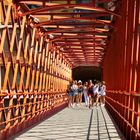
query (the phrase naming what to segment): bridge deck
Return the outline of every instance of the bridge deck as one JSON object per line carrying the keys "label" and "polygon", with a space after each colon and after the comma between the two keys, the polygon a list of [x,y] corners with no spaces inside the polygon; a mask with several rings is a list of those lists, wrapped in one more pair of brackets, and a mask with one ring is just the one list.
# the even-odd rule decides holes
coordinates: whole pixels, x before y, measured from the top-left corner
{"label": "bridge deck", "polygon": [[46,120],[28,131],[14,139],[15,140],[57,140],[55,139],[62,140],[111,140],[117,140],[124,139],[123,135],[121,133],[108,113],[105,107],[94,107],[91,109],[86,108],[83,104],[81,107],[75,107],[74,109],[70,108],[66,108],[55,115]]}

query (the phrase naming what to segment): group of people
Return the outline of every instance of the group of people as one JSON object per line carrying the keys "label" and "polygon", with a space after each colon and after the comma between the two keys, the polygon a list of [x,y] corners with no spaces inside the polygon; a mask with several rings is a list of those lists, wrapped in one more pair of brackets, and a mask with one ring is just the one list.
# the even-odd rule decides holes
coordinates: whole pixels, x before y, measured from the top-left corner
{"label": "group of people", "polygon": [[75,108],[74,107],[76,104],[77,106],[81,105],[82,101],[82,97],[84,94],[84,100],[86,107],[89,107],[90,108],[94,106],[94,103],[97,107],[99,105],[104,106],[105,104],[106,88],[105,81],[99,82],[100,81],[95,81],[97,82],[93,84],[92,80],[87,81],[89,82],[84,82],[84,83],[83,85],[81,80],[78,81],[78,82],[75,80],[71,82],[68,86],[67,93],[68,91],[69,101],[69,107]]}

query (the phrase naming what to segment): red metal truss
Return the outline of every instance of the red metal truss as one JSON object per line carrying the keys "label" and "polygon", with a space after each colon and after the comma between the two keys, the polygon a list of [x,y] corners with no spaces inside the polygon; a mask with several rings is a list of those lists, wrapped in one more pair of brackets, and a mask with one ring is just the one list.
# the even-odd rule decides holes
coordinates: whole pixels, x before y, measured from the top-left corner
{"label": "red metal truss", "polygon": [[[53,44],[53,46],[57,47],[62,52],[65,54],[70,54],[72,50],[73,51],[73,57],[78,57],[75,55],[81,55],[85,58],[85,62],[88,63],[88,50],[90,50],[93,56],[97,55],[96,54],[96,50],[101,52],[100,54],[103,61],[104,52],[105,54],[107,47],[107,46],[109,42],[108,39],[110,36],[110,29],[112,30],[114,28],[114,24],[111,21],[111,19],[107,20],[103,19],[101,21],[100,17],[113,16],[117,17],[119,19],[120,15],[106,9],[95,7],[95,3],[91,4],[74,4],[69,1],[68,3],[61,3],[61,1],[55,1],[55,3],[53,3],[53,1],[48,2],[40,1],[22,1],[18,0],[19,4],[21,8],[22,13],[18,14],[20,18],[21,17],[27,15],[32,19],[32,22],[28,24],[30,24],[32,28],[41,28],[39,37],[44,36],[45,36],[46,40],[50,40]],[[37,6],[37,8],[30,9],[28,4],[32,4]],[[92,57],[93,61],[94,62],[98,62],[98,57]],[[79,54],[75,53],[78,49],[79,53],[81,49],[82,52],[84,53]],[[69,39],[77,39],[76,41],[74,40],[70,41],[74,43],[67,43],[71,40]],[[99,3],[102,2],[110,2],[108,1],[99,1]],[[82,11],[76,12],[76,11],[78,9]],[[87,12],[83,12],[82,10],[87,10]],[[97,48],[97,47],[97,46],[102,48],[103,49]],[[87,39],[91,39],[88,42]],[[99,66],[101,63],[100,62],[99,60]],[[66,10],[67,12],[64,11]],[[98,43],[97,41],[98,38]]]}
{"label": "red metal truss", "polygon": [[[34,13],[35,14],[41,12],[55,10],[65,9],[69,9],[73,8],[74,9],[89,10],[99,12],[103,12],[108,13],[119,17],[121,16],[111,11],[105,9],[99,8],[92,6],[84,4],[58,4],[49,6],[45,5],[41,5],[43,4],[41,3],[40,2],[41,6],[40,8],[35,8],[37,9],[30,10],[20,15],[21,16],[29,15]],[[28,4],[34,4],[34,2],[28,2]],[[19,2],[22,3],[26,3],[26,1],[21,1],[23,2]]]}
{"label": "red metal truss", "polygon": [[[56,46],[57,48],[61,48],[60,52],[61,51],[63,46],[70,45],[77,47],[78,40],[80,45],[83,52],[86,51],[86,47],[83,48],[84,45],[88,47],[94,47],[90,49],[92,49],[96,50],[96,40],[97,38],[101,38],[100,42],[98,42],[98,46],[106,45],[107,46],[108,42],[108,38],[110,37],[110,29],[114,28],[114,26],[111,22],[111,19],[107,20],[105,20],[105,18],[100,19],[100,17],[112,16],[119,17],[120,17],[120,15],[115,13],[115,12],[102,8],[95,6],[95,2],[88,4],[76,4],[76,1],[67,1],[66,3],[62,3],[65,1],[57,1],[53,3],[55,1],[36,1],[38,0],[32,1],[26,1],[28,0],[22,1],[18,0],[18,1],[19,2],[14,4],[17,5],[16,16],[20,18],[27,15],[30,20],[28,24],[33,28],[40,28],[37,35],[40,37],[45,36],[47,41],[48,40],[53,41],[53,46]],[[76,43],[73,39],[74,44],[68,44],[66,40],[73,37],[78,39]],[[61,37],[62,39],[63,37],[63,44],[57,41],[56,43],[57,37],[59,41]],[[84,40],[88,37],[92,40],[88,43],[89,42]],[[110,1],[99,1],[99,3],[108,2]],[[32,8],[28,5],[32,5],[35,7],[33,8]],[[79,36],[83,36],[82,41]],[[86,60],[87,59],[88,59],[85,54],[84,56]],[[93,51],[93,55],[96,55],[94,54],[97,51]],[[77,9],[81,11],[76,12]],[[83,12],[82,10],[86,10],[86,13],[85,11]],[[46,20],[44,19],[46,16]],[[91,38],[88,36],[92,36]],[[103,48],[105,49],[108,47]],[[64,11],[66,10],[67,12]],[[76,37],[78,36],[79,38]],[[92,44],[93,41],[93,46]]]}
{"label": "red metal truss", "polygon": [[102,33],[106,35],[109,35],[109,33],[104,30],[105,31],[100,30],[100,28],[95,30],[96,29],[88,27],[86,28],[87,27],[73,28],[61,28],[61,27],[57,29],[52,30],[54,29],[46,31],[43,35],[47,36],[45,35],[49,34],[53,33],[51,34],[56,33],[77,33],[75,32],[82,33],[80,32],[87,33],[85,32],[92,33],[90,32],[95,33],[93,32],[98,33]]}
{"label": "red metal truss", "polygon": [[[71,49],[65,49],[65,46],[74,46],[76,47],[72,49],[75,50],[77,49],[75,48],[81,46],[81,48],[77,48],[82,50],[83,54],[79,54],[82,55],[87,59],[89,59],[86,57],[88,51],[86,50],[89,46],[93,50],[95,50],[95,51],[92,52],[94,57],[96,52],[96,39],[100,37],[100,41],[98,42],[98,46],[106,45],[107,46],[108,42],[107,40],[110,36],[110,29],[114,28],[114,26],[111,22],[111,20],[101,20],[100,17],[112,16],[119,17],[121,16],[112,11],[105,9],[97,7],[95,7],[94,3],[93,5],[89,4],[72,4],[70,0],[68,3],[63,4],[59,1],[55,1],[55,3],[52,2],[54,1],[47,2],[49,1],[19,1],[19,6],[20,4],[22,13],[19,14],[19,18],[20,17],[27,15],[31,17],[32,19],[32,23],[30,23],[32,28],[42,28],[42,33],[41,31],[40,36],[46,36],[46,40],[51,40],[56,47],[61,49],[59,50],[61,51],[65,50],[65,53],[71,53]],[[76,44],[69,44],[68,45],[67,40],[73,38],[77,39],[77,40]],[[28,5],[32,4],[37,6],[37,8],[30,9]],[[88,43],[87,38],[91,38],[91,42]],[[103,50],[101,54],[106,51],[104,50],[108,47],[103,47],[104,51]],[[76,12],[77,8],[78,9],[82,11]],[[86,10],[89,12],[83,12],[82,10]],[[62,45],[61,39],[63,40],[63,44]],[[83,49],[83,43],[85,47]],[[74,53],[72,57],[75,57]],[[98,1],[101,2],[106,2],[104,1]],[[97,59],[96,57],[96,61],[98,61]],[[88,36],[91,35],[91,37]],[[93,43],[93,45],[90,44]],[[108,2],[110,1],[105,1]],[[66,10],[67,12],[64,11]],[[101,64],[100,62],[99,65]]]}
{"label": "red metal truss", "polygon": [[[95,26],[96,27],[101,27],[98,29],[100,29],[104,30],[104,26],[110,26],[112,29],[113,27],[110,20],[104,20],[94,19],[101,16],[107,16],[110,14],[120,17],[119,15],[111,11],[101,8],[95,7],[94,5],[92,6],[88,4],[69,4],[53,3],[54,2],[47,3],[49,2],[44,3],[35,1],[36,2],[24,1],[19,1],[19,2],[25,11],[20,14],[20,17],[25,15],[29,15],[33,17],[34,19],[36,16],[39,20],[34,23],[33,23],[32,27],[43,27],[45,31],[41,34],[44,36],[51,34],[53,40],[56,40],[56,38],[60,39],[60,35],[63,39],[66,35],[72,36],[70,38],[75,34],[75,37],[83,34],[92,35],[93,35],[93,44],[95,41],[95,37],[107,38],[110,34],[108,29],[106,32],[99,30],[94,31]],[[79,17],[88,13],[82,13],[84,12],[78,13],[74,12],[75,9],[89,10],[90,14],[92,10],[92,14],[88,16],[83,17]],[[31,9],[30,10],[27,4],[32,4],[31,3],[40,7],[39,8]],[[50,16],[47,20],[42,22],[41,19],[40,15],[46,16],[46,17]],[[56,44],[55,42],[55,46],[61,46],[61,50],[59,51],[63,50],[62,47],[63,45],[57,42]],[[70,10],[71,11],[65,13],[61,12],[62,9]],[[84,43],[84,40],[79,40],[79,41],[82,47],[82,43]],[[101,40],[100,44],[101,43],[105,44],[106,42],[107,41]],[[81,50],[86,51],[86,48],[81,47],[81,49]],[[58,14],[54,11],[58,10]],[[65,28],[60,27],[62,26],[66,26]],[[72,28],[70,27],[70,28],[67,26],[73,26]],[[64,42],[64,44],[71,45],[69,44],[68,44]],[[86,44],[87,48],[88,47],[90,46]],[[27,8],[25,10],[25,4]],[[93,56],[94,54],[96,52],[93,52]],[[91,49],[95,49],[97,48],[93,48]],[[86,55],[84,55],[85,57],[86,59]],[[68,17],[71,16],[73,17]]]}
{"label": "red metal truss", "polygon": [[[107,87],[106,106],[111,113],[128,140],[139,140],[140,138],[140,54],[140,0],[91,0],[89,4],[77,3],[80,1],[72,0],[13,0],[13,2],[2,0],[0,2],[0,70],[1,74],[0,97],[0,140],[4,140],[14,135],[46,117],[50,111],[54,111],[61,106],[67,105],[67,99],[66,92],[67,86],[72,79],[72,68],[79,66],[98,66],[103,68],[103,78],[106,82]],[[10,3],[6,6],[7,1]]]}
{"label": "red metal truss", "polygon": [[123,132],[126,139],[134,139],[139,140],[140,138],[140,30],[139,26],[140,16],[140,0],[123,0],[121,4],[121,14],[123,18],[116,21],[117,32],[113,32],[111,41],[109,46],[104,60],[103,68],[104,76],[103,74],[103,79],[105,80],[109,90],[108,89],[106,101],[107,103],[107,107],[113,116],[122,132]]}
{"label": "red metal truss", "polygon": [[29,25],[32,23],[32,19],[27,16],[20,18],[17,14],[18,10],[16,6],[11,3],[5,6],[4,1],[0,1],[1,15],[0,24],[0,73],[2,73],[2,77],[0,77],[0,136],[0,140],[4,140],[16,134],[20,131],[32,125],[42,119],[52,110],[57,108],[62,105],[66,105],[67,101],[66,91],[68,83],[71,79],[71,69],[72,65],[60,51],[55,47],[53,47],[51,42],[47,42],[45,37],[41,36],[41,28],[33,28]]}

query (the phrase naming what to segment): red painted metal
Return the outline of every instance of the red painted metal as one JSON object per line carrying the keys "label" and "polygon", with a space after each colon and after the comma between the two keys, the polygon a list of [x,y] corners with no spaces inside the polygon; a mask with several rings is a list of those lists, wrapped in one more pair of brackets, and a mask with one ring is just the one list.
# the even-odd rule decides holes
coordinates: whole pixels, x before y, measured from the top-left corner
{"label": "red painted metal", "polygon": [[34,25],[33,27],[36,28],[34,27],[39,27],[45,25],[56,25],[60,23],[61,25],[65,24],[65,20],[67,22],[68,21],[70,22],[66,24],[68,24],[72,22],[76,22],[77,21],[81,22],[82,20],[86,23],[85,21],[90,22],[90,25],[92,23],[93,24],[94,23],[104,25],[108,25],[110,24],[106,21],[99,20],[93,19],[92,19],[89,17],[85,18],[81,17],[80,18],[79,17],[75,18],[67,18],[59,19],[51,20],[39,23]]}
{"label": "red painted metal", "polygon": [[47,43],[45,37],[41,37],[42,32],[40,28],[34,28],[34,29],[30,26],[33,22],[31,18],[25,16],[21,18],[17,16],[17,12],[14,5],[10,4],[7,7],[2,0],[0,4],[2,16],[1,23],[3,24],[1,30],[2,33],[0,43],[0,53],[1,65],[4,71],[3,75],[4,79],[0,79],[2,83],[0,91],[0,140],[4,140],[31,126],[32,125],[41,120],[59,108],[67,105],[67,95],[66,91],[68,83],[71,79],[71,64],[60,51],[53,46],[49,39]]}
{"label": "red painted metal", "polygon": [[14,139],[17,135],[23,133],[29,129],[30,129],[42,121],[43,121],[48,118],[55,114],[66,107],[67,107],[67,104],[63,104],[59,106],[56,106],[56,107],[52,109],[47,111],[43,111],[43,112],[37,115],[36,115],[32,118],[26,119],[26,120],[15,125],[14,126],[7,129],[2,130],[0,133],[0,138],[1,140],[5,140],[11,138],[9,139]]}
{"label": "red painted metal", "polygon": [[43,13],[36,13],[38,14],[32,13],[33,16],[40,15],[48,15],[53,16],[58,15],[56,16],[60,15],[58,16],[62,15],[62,16],[66,15],[73,16],[71,17],[78,15],[76,16],[80,15],[84,15],[83,16],[88,14],[89,17],[89,15],[93,17],[92,18],[105,16],[109,16],[110,14],[111,13],[99,12],[101,13],[90,12],[86,13],[88,12],[81,12],[75,13],[71,12],[67,13],[69,12],[55,12],[51,13],[45,12],[41,12]]}
{"label": "red painted metal", "polygon": [[126,138],[131,140],[133,139],[137,140],[140,139],[140,100],[139,87],[138,89],[139,83],[139,66],[138,66],[140,58],[139,45],[139,34],[138,25],[140,17],[140,4],[139,0],[133,1],[125,0],[127,1],[122,1],[122,9],[120,9],[120,13],[124,18],[116,20],[115,24],[116,28],[115,27],[116,31],[113,32],[111,41],[106,54],[104,61],[103,69],[104,71],[104,79],[106,82],[108,89],[106,103],[107,103],[107,107],[113,116],[117,123],[120,128],[124,134]]}
{"label": "red painted metal", "polygon": [[50,31],[46,31],[44,35],[43,33],[44,36],[48,34],[49,34],[53,33],[51,34],[56,33],[77,33],[75,32],[82,33],[88,33],[86,34],[93,33],[103,33],[104,35],[108,35],[110,34],[105,31],[101,31],[97,29],[96,31],[92,28],[86,27],[88,28],[84,27],[80,27],[82,28],[65,28],[61,29],[63,28],[55,29]]}
{"label": "red painted metal", "polygon": [[[116,16],[121,17],[120,15],[108,10],[96,7],[90,6],[92,5],[80,4],[62,4],[64,5],[59,5],[49,6],[38,8],[31,10],[20,15],[21,16],[29,15],[33,13],[37,13],[46,11],[62,9],[71,9],[69,8],[82,9],[80,8],[84,9],[83,8],[88,10],[89,9],[93,11],[101,12],[105,12]],[[26,1],[23,1],[23,3],[26,3]],[[30,3],[30,4],[34,4],[32,3],[34,2]]]}
{"label": "red painted metal", "polygon": [[[104,26],[109,25],[109,27],[113,28],[113,24],[108,22],[107,20],[92,19],[96,16],[96,17],[99,16],[100,17],[102,13],[107,14],[105,15],[111,14],[116,16],[117,17],[121,17],[120,15],[115,13],[116,12],[111,11],[101,8],[95,7],[95,3],[92,4],[94,5],[88,4],[73,4],[69,3],[65,4],[55,4],[38,2],[36,1],[31,3],[32,4],[36,4],[41,6],[43,6],[38,8],[32,9],[25,8],[27,3],[29,4],[30,2],[28,1],[19,1],[19,6],[20,4],[24,11],[18,16],[21,17],[25,15],[32,15],[30,16],[34,21],[34,16],[38,16],[42,14],[43,14],[44,17],[46,12],[46,17],[47,16],[51,16],[50,17],[50,20],[41,22],[41,21],[32,23],[31,26],[34,28],[38,28],[42,27],[42,30],[44,27],[44,29],[41,34],[41,36],[47,36],[47,35],[51,34],[54,36],[54,40],[53,38],[52,41],[57,40],[56,38],[58,37],[59,39],[67,34],[78,34],[75,36],[78,36],[84,34],[92,34],[94,39],[95,37],[95,35],[102,36],[101,38],[108,38],[106,37],[111,35],[110,34],[108,31],[106,32],[99,30],[94,31],[95,26],[100,26],[102,25],[101,29],[104,29]],[[77,12],[73,12],[72,17],[70,17],[67,15],[70,15],[71,11],[72,10],[66,14],[68,17],[66,18],[57,17],[56,20],[54,15],[63,15],[67,12],[62,13],[60,12],[56,13],[55,10],[67,9],[68,10],[72,8],[75,9],[85,9],[90,10],[89,13],[90,15],[91,11],[97,11],[93,13],[95,13],[95,16],[86,16],[82,17],[83,12],[78,12],[77,15],[75,13]],[[74,28],[66,29],[68,28],[63,28],[59,25],[71,26],[71,24]],[[55,25],[56,25],[56,27],[54,30],[52,26],[52,30],[50,25]],[[84,53],[86,50],[87,49],[83,49],[82,45],[81,45],[81,49]],[[82,44],[81,42],[84,42],[84,40],[79,40],[80,44]],[[89,59],[84,55],[87,61]],[[75,30],[76,27],[78,29],[80,30]],[[87,29],[92,28],[90,31]],[[106,44],[106,41],[104,41],[104,44]],[[84,28],[86,24],[86,26],[88,27]],[[93,38],[93,43],[95,41]],[[61,49],[62,47],[64,45],[61,45]],[[47,12],[48,10],[49,12],[48,14]],[[84,27],[82,26],[83,24],[84,26]],[[92,30],[93,28],[93,32]]]}
{"label": "red painted metal", "polygon": [[[72,67],[84,65],[94,65],[103,67],[103,78],[106,82],[107,90],[106,106],[111,113],[127,139],[131,139],[140,140],[140,80],[140,30],[140,0],[124,0],[114,2],[115,6],[115,11],[111,11],[104,8],[99,8],[97,4],[103,3],[107,6],[111,0],[103,0],[93,1],[89,4],[78,4],[73,0],[54,0],[45,1],[31,0],[18,0],[13,4],[9,5],[8,8],[4,5],[4,1],[0,2],[2,13],[2,34],[0,42],[0,52],[1,64],[4,68],[4,79],[0,95],[0,124],[1,128],[0,135],[0,139],[4,139],[15,134],[41,120],[60,106],[65,106],[67,102],[66,89],[67,85],[71,79],[72,74],[71,71]],[[7,108],[4,103],[8,95],[9,105]],[[30,9],[29,3],[40,8],[34,8]],[[14,106],[14,94],[16,97],[17,102]],[[77,12],[77,8],[82,11]],[[89,12],[84,12],[81,10],[86,10]],[[105,20],[108,16],[110,20]],[[12,80],[9,78],[12,74]]]}

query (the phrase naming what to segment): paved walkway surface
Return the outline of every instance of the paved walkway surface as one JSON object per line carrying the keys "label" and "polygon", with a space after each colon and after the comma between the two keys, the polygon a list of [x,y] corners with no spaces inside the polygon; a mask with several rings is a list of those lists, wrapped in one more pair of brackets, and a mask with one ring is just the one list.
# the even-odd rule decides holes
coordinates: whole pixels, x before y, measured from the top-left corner
{"label": "paved walkway surface", "polygon": [[55,115],[36,126],[25,133],[14,139],[15,140],[125,140],[123,136],[108,113],[105,107],[94,107],[91,109],[85,107],[83,103],[82,106],[73,108],[66,108]]}

